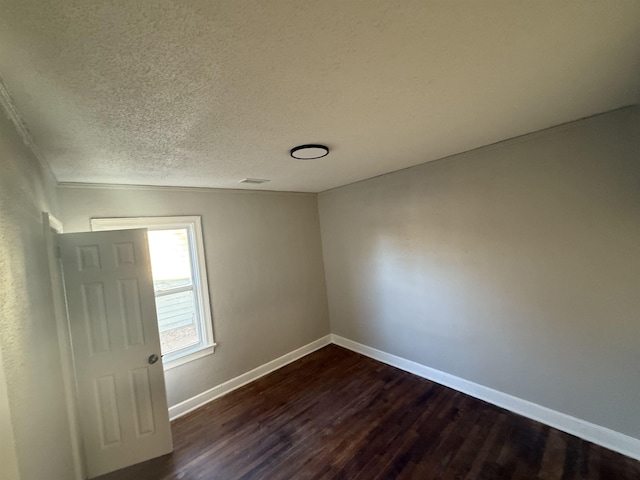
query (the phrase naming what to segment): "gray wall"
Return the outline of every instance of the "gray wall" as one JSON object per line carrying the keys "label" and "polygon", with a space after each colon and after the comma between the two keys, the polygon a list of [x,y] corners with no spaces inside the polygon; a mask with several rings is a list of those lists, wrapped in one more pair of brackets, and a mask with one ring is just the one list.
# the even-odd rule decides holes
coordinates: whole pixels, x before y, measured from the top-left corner
{"label": "gray wall", "polygon": [[[3,423],[10,420],[13,432],[2,431],[2,458],[16,457],[22,480],[69,479],[74,478],[74,472],[59,350],[42,218],[42,211],[56,212],[55,182],[49,170],[42,168],[26,147],[5,114],[0,107],[0,344],[3,373],[0,380],[0,407]],[[0,475],[13,475],[5,466],[3,459]],[[16,446],[12,454],[10,444],[12,435]]]}
{"label": "gray wall", "polygon": [[18,462],[10,410],[8,394],[1,348],[0,351],[0,462],[5,480],[19,480]]}
{"label": "gray wall", "polygon": [[640,116],[638,108],[629,108],[387,175],[320,194],[319,204],[332,333],[612,429],[640,439],[640,165]]}
{"label": "gray wall", "polygon": [[66,232],[90,230],[90,217],[202,215],[203,231],[215,337],[218,346],[214,354],[166,371],[169,406],[176,404],[330,333],[316,196],[309,194],[158,188],[103,188],[62,186],[58,190],[62,221]]}

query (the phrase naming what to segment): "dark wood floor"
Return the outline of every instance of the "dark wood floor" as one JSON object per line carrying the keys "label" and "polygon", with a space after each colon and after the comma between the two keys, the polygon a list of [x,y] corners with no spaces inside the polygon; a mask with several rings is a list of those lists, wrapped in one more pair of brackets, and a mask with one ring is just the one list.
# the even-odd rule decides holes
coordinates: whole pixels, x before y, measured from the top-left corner
{"label": "dark wood floor", "polygon": [[609,480],[640,479],[640,463],[580,439],[336,346],[331,345],[223,397],[172,423],[175,453],[105,476],[101,480],[222,479],[363,479],[604,479]]}

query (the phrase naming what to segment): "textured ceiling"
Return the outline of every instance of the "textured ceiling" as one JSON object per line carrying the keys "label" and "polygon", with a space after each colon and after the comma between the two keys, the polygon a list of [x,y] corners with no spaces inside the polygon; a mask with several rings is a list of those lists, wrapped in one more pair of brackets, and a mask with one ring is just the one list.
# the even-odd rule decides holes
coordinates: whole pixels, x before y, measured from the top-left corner
{"label": "textured ceiling", "polygon": [[[176,1],[0,0],[0,73],[36,145],[61,182],[115,183],[306,191],[317,192],[629,104],[638,103],[640,88],[640,0],[501,1],[349,0]],[[333,150],[325,159],[303,162],[290,159],[288,149],[302,143],[327,143]],[[264,185],[238,185],[244,177],[272,179]]]}

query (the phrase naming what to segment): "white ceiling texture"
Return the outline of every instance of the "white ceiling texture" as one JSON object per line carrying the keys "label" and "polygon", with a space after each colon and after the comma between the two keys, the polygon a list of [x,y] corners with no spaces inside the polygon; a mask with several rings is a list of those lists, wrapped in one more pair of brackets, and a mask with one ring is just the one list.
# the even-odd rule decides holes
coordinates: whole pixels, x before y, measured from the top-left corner
{"label": "white ceiling texture", "polygon": [[[59,182],[78,182],[239,188],[317,192],[638,102],[640,90],[640,0],[489,0],[485,1],[369,0],[0,0],[0,75],[39,152],[49,162]],[[288,157],[289,148],[306,143],[324,143],[332,149],[329,157],[302,162]],[[241,185],[236,182],[246,177],[271,179],[263,185]]]}

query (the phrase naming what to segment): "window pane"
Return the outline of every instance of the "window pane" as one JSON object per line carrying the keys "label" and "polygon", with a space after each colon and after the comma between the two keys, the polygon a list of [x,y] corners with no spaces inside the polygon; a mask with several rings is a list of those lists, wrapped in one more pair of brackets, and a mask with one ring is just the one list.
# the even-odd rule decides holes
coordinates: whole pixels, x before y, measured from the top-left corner
{"label": "window pane", "polygon": [[156,304],[162,352],[164,354],[186,347],[200,343],[200,338],[196,306],[196,301],[194,291],[188,291],[156,297]]}
{"label": "window pane", "polygon": [[154,287],[156,291],[169,289],[175,287],[190,285],[192,281],[191,263],[190,259],[188,233],[186,227],[181,229],[159,230],[150,230],[148,233],[150,255],[153,273]]}

